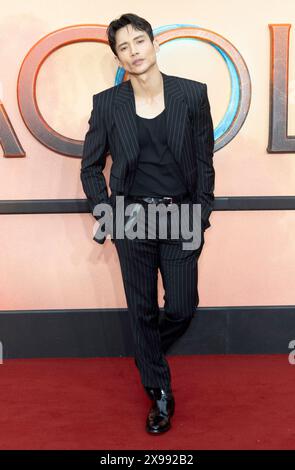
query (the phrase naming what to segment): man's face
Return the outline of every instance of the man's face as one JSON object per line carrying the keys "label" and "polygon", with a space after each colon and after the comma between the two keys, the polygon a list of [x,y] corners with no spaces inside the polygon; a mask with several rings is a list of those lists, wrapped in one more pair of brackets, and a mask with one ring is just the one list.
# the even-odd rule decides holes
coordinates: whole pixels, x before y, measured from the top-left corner
{"label": "man's face", "polygon": [[[145,31],[134,29],[132,25],[129,24],[124,27],[119,29],[116,34],[116,51],[118,56],[116,59],[120,66],[124,68],[128,72],[135,75],[141,74],[147,71],[150,67],[156,63],[156,54],[160,47],[155,39],[152,43],[148,35]],[[142,60],[137,63],[133,63],[140,59]]]}

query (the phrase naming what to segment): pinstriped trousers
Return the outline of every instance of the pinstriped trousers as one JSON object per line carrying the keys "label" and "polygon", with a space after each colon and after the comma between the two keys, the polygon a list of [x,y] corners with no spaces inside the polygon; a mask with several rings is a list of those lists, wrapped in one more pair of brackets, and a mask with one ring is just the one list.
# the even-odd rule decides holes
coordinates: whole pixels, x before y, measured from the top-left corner
{"label": "pinstriped trousers", "polygon": [[[157,233],[156,239],[117,239],[113,239],[119,258],[135,349],[135,356],[143,385],[149,387],[159,387],[168,390],[172,388],[171,372],[165,354],[169,348],[187,329],[192,319],[199,301],[197,285],[198,279],[197,262],[204,243],[204,236],[198,249],[183,250],[181,239],[169,239],[171,224],[169,216],[167,222],[167,239],[159,238]],[[164,315],[159,322],[158,290],[158,275],[159,269],[162,277],[164,292]],[[125,207],[130,201],[125,197]],[[129,217],[125,215],[124,223]]]}

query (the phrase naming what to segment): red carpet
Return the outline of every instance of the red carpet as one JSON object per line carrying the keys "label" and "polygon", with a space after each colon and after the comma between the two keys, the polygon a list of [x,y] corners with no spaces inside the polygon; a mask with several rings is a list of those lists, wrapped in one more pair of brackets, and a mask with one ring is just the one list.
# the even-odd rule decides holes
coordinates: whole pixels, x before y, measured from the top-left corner
{"label": "red carpet", "polygon": [[167,356],[171,368],[176,405],[171,431],[154,437],[146,433],[144,426],[150,403],[140,382],[139,375],[132,358],[70,358],[6,360],[0,366],[1,378],[0,401],[1,405],[0,426],[0,449],[7,449],[162,449],[178,450],[197,449],[295,449],[294,377],[295,366],[290,365],[287,355],[269,355]]}

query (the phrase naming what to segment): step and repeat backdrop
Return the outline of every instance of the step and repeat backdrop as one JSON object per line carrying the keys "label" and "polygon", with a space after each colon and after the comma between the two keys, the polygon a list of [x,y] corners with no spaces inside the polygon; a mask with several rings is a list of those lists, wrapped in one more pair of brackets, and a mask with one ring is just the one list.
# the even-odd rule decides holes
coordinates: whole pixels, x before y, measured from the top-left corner
{"label": "step and repeat backdrop", "polygon": [[[128,78],[117,66],[105,34],[109,22],[123,13],[132,12],[144,17],[149,21],[160,44],[158,56],[159,69],[164,73],[193,79],[207,84],[215,135],[214,165],[216,174],[214,210],[210,218],[211,226],[205,233],[205,243],[199,262],[199,286],[200,306],[273,306],[294,304],[295,253],[295,63],[295,8],[293,0],[275,1],[268,0],[243,2],[209,0],[205,2],[188,0],[182,2],[152,1],[144,5],[134,1],[104,3],[96,0],[52,1],[48,4],[35,0],[3,0],[1,4],[0,31],[0,273],[0,310],[103,308],[124,308],[126,304],[117,251],[109,239],[101,246],[93,240],[94,217],[86,210],[87,204],[80,180],[81,153],[92,105],[93,95]],[[108,155],[104,173],[108,184],[112,157]],[[159,305],[163,305],[163,282],[159,273]]]}

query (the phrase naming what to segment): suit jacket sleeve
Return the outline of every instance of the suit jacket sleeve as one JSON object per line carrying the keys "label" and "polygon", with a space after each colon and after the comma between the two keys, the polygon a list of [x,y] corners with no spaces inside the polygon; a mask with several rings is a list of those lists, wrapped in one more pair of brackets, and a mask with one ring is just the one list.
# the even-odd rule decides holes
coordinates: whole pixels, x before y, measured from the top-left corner
{"label": "suit jacket sleeve", "polygon": [[[93,95],[93,108],[88,122],[89,124],[89,128],[86,134],[83,147],[81,167],[80,176],[83,189],[87,197],[92,213],[96,220],[100,220],[100,217],[93,214],[94,207],[99,203],[105,203],[110,204],[110,199],[108,195],[106,183],[103,173],[109,148],[107,132],[102,114],[101,103],[100,105],[98,95]],[[105,240],[105,238],[99,240],[94,237],[95,241],[102,244]]]}
{"label": "suit jacket sleeve", "polygon": [[205,230],[211,226],[209,219],[211,213],[213,209],[214,197],[215,173],[213,164],[214,146],[214,131],[207,91],[207,86],[204,82],[203,87],[203,92],[201,104],[197,114],[196,121],[194,127],[194,132],[196,151],[198,176],[197,183],[197,203],[201,203],[202,228]]}

